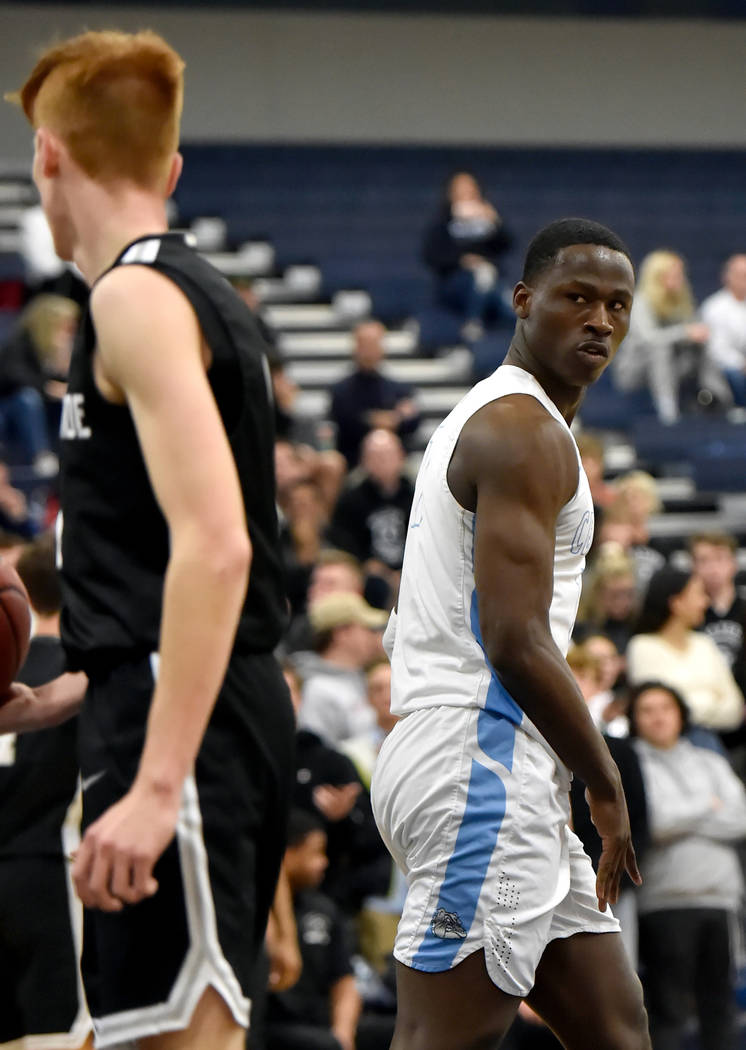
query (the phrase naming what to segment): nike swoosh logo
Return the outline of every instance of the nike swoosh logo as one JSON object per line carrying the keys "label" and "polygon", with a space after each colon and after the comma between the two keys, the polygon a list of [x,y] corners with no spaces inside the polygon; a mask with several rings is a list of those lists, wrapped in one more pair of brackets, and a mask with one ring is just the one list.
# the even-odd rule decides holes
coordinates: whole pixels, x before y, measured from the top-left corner
{"label": "nike swoosh logo", "polygon": [[106,771],[103,770],[89,776],[81,781],[81,787],[83,791],[85,791],[92,786],[105,775]]}

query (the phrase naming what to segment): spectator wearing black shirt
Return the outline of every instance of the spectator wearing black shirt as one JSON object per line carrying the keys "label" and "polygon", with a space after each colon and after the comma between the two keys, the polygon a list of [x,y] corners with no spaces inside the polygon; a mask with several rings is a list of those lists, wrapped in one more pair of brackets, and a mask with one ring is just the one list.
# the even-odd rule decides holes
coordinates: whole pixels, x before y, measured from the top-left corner
{"label": "spectator wearing black shirt", "polygon": [[267,1040],[268,1050],[354,1050],[357,1026],[362,1004],[355,982],[350,949],[342,916],[331,899],[318,891],[327,868],[326,835],[318,818],[302,810],[294,810],[291,816],[285,862],[285,869],[293,898],[296,924],[303,963],[301,977],[292,988],[282,993],[270,995],[268,1007]]}
{"label": "spectator wearing black shirt", "polygon": [[738,568],[736,558],[737,542],[733,536],[722,533],[702,533],[692,536],[689,543],[694,573],[702,580],[709,601],[702,630],[711,637],[727,661],[741,691],[746,693],[746,656],[744,649],[746,618],[746,600],[737,590],[735,580]]}
{"label": "spectator wearing black shirt", "polygon": [[453,174],[448,180],[444,199],[436,217],[426,231],[423,249],[424,262],[435,274],[437,296],[444,305],[457,312],[463,320],[462,336],[471,343],[482,336],[485,323],[490,320],[515,320],[505,288],[499,279],[499,260],[513,242],[500,215],[491,203],[484,198],[482,188],[473,173],[461,171]]}
{"label": "spectator wearing black shirt", "polygon": [[329,529],[328,538],[336,548],[348,551],[363,563],[367,572],[386,576],[391,571],[401,568],[408,521],[414,494],[414,486],[405,472],[405,456],[403,446],[397,436],[389,431],[378,429],[369,433],[363,441],[361,452],[362,479],[344,492],[339,499]]}
{"label": "spectator wearing black shirt", "polygon": [[357,465],[362,440],[370,430],[381,428],[394,432],[404,441],[417,430],[420,420],[420,414],[416,404],[412,387],[387,377],[380,369],[385,356],[384,336],[385,328],[379,321],[369,320],[358,325],[355,330],[354,356],[356,367],[352,373],[332,388],[330,416],[337,429],[337,447],[351,466]]}

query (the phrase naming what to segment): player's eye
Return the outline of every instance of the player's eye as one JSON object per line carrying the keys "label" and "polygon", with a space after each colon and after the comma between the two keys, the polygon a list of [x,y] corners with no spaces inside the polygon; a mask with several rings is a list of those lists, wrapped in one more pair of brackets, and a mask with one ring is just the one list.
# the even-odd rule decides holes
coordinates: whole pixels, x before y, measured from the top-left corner
{"label": "player's eye", "polygon": [[586,303],[586,298],[581,293],[575,292],[568,293],[568,297],[572,302],[579,303]]}
{"label": "player's eye", "polygon": [[618,312],[622,311],[626,309],[626,303],[620,300],[616,300],[611,303],[611,307],[614,311]]}

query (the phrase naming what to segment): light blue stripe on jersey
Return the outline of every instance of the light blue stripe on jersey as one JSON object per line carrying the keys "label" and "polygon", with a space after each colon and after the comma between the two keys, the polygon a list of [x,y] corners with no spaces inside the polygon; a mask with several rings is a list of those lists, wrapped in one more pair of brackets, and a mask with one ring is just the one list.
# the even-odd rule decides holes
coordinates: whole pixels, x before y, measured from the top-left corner
{"label": "light blue stripe on jersey", "polygon": [[523,719],[523,711],[501,683],[497,674],[490,662],[483,643],[478,611],[476,587],[472,593],[471,608],[471,628],[477,642],[482,650],[486,662],[491,674],[491,679],[485,702],[485,710],[503,717],[516,725],[520,725]]}
{"label": "light blue stripe on jersey", "polygon": [[[434,933],[431,925],[426,932],[412,963],[413,968],[427,972],[440,972],[450,968],[466,934],[473,922],[483,883],[496,845],[506,806],[506,792],[502,779],[485,765],[473,758],[466,804],[453,851],[449,859],[441,886],[436,911],[448,912],[462,928],[463,935],[445,938]],[[478,717],[478,734],[480,745],[489,744],[489,754],[510,756],[511,765],[515,726],[482,710]]]}

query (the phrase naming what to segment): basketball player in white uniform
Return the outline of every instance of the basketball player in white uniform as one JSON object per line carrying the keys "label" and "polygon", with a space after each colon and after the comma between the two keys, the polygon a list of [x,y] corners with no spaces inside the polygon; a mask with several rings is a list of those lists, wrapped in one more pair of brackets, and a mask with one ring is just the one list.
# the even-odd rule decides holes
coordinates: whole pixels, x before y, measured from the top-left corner
{"label": "basketball player in white uniform", "polygon": [[[485,1050],[499,1045],[524,997],[572,1050],[650,1050],[640,984],[629,965],[611,911],[625,870],[639,883],[620,777],[564,659],[576,615],[585,558],[594,534],[591,495],[569,427],[587,386],[598,378],[627,332],[635,278],[627,250],[617,236],[599,224],[569,218],[552,224],[534,237],[514,299],[518,326],[504,365],[472,389],[435,432],[422,462],[410,521],[399,601],[384,638],[392,660],[392,710],[402,718],[381,749],[373,784],[373,804],[380,830],[408,882],[408,894],[396,942],[399,1012],[392,1050]],[[604,843],[597,879],[569,822],[568,786],[573,772],[586,783],[592,817]]]}

